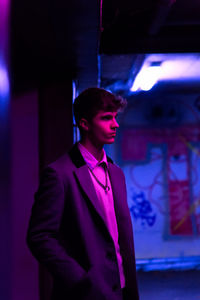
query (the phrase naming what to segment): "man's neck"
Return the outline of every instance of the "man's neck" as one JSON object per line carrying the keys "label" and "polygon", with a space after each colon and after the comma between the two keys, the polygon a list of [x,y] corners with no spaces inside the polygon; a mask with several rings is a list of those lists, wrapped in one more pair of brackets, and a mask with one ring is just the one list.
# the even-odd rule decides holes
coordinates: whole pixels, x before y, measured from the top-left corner
{"label": "man's neck", "polygon": [[88,140],[81,140],[80,143],[95,157],[99,162],[102,158],[103,154],[103,146],[101,147],[102,146],[97,146],[92,143]]}

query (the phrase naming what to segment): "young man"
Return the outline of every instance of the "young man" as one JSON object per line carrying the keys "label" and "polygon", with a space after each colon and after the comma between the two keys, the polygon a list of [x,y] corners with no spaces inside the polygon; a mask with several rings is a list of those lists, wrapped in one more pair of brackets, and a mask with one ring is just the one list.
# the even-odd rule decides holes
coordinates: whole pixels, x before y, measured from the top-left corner
{"label": "young man", "polygon": [[116,119],[117,113],[125,104],[125,100],[110,93],[103,89],[95,88],[89,88],[81,93],[76,99],[74,105],[74,113],[76,122],[81,134],[81,139],[79,143],[75,144],[71,151],[47,167],[44,171],[39,188],[36,194],[28,231],[27,242],[33,254],[49,271],[53,277],[54,283],[52,300],[139,300],[137,285],[132,226],[126,196],[126,189],[124,176],[120,168],[114,164],[110,158],[106,156],[103,146],[114,142],[118,125]]}

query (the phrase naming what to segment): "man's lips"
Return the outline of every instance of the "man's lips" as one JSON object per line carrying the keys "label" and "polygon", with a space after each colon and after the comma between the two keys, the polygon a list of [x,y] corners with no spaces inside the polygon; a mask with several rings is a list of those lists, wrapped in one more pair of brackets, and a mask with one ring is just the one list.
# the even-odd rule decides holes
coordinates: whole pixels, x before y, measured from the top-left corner
{"label": "man's lips", "polygon": [[110,136],[112,137],[116,136],[116,133],[114,132],[115,133],[111,133]]}

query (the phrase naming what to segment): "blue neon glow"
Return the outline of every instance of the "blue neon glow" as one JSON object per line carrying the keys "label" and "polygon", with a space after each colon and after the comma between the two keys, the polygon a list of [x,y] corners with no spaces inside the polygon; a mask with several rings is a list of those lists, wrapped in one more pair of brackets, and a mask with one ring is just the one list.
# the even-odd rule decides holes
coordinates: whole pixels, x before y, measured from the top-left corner
{"label": "blue neon glow", "polygon": [[195,269],[200,270],[200,256],[195,256],[197,257],[182,257],[168,258],[164,258],[158,259],[160,258],[144,259],[136,259],[136,269],[139,270],[146,271],[150,271],[179,270],[193,270]]}
{"label": "blue neon glow", "polygon": [[161,66],[159,65],[155,65],[147,67],[142,67],[141,71],[138,74],[135,79],[131,88],[130,87],[130,91],[135,92],[139,90],[147,91],[151,90],[154,85],[158,82],[161,72]]}
{"label": "blue neon glow", "polygon": [[4,97],[8,95],[9,93],[9,78],[8,73],[5,67],[1,66],[0,67],[0,96]]}

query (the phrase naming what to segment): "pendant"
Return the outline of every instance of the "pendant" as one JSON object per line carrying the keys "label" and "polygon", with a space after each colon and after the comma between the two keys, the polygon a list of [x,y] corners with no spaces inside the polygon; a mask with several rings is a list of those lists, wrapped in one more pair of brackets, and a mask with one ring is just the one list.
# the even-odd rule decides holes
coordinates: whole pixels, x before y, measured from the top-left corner
{"label": "pendant", "polygon": [[105,192],[108,192],[110,189],[110,187],[108,186],[105,187]]}

